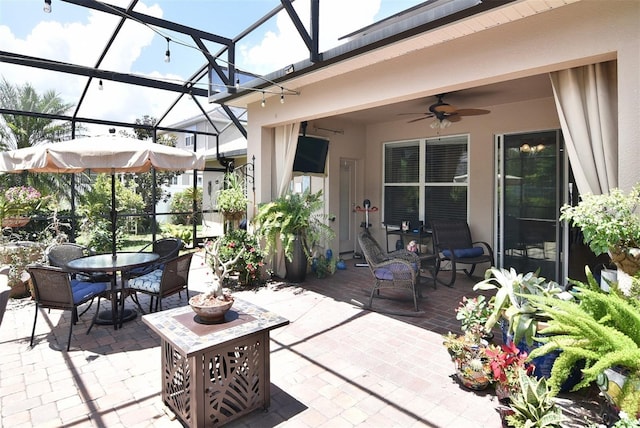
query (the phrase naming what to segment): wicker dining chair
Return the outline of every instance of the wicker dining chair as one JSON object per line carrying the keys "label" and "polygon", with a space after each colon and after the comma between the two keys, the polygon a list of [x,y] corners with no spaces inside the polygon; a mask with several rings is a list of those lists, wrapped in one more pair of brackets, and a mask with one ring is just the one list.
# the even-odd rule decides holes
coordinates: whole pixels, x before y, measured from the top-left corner
{"label": "wicker dining chair", "polygon": [[73,326],[78,320],[78,307],[98,297],[96,313],[87,331],[89,333],[95,322],[100,306],[100,299],[102,295],[108,288],[109,284],[101,282],[88,282],[76,280],[71,280],[69,274],[60,268],[49,266],[31,266],[26,267],[31,277],[35,303],[35,314],[30,343],[33,348],[33,344],[38,313],[41,308],[68,310],[72,312],[68,336],[67,351],[69,351]]}
{"label": "wicker dining chair", "polygon": [[411,291],[413,298],[415,311],[418,312],[418,293],[417,284],[420,261],[418,255],[406,250],[398,250],[391,253],[386,253],[368,231],[362,231],[357,238],[365,259],[375,279],[375,282],[372,288],[369,301],[369,307],[372,307],[374,294],[379,294],[381,289],[385,288],[392,289],[405,289]]}
{"label": "wicker dining chair", "polygon": [[[75,243],[67,243],[54,244],[46,250],[47,258],[51,266],[57,267],[65,269],[67,263],[73,260],[95,254],[89,248]],[[109,282],[111,278],[108,274],[94,272],[88,273],[77,273],[72,275],[72,278],[93,282]]]}
{"label": "wicker dining chair", "polygon": [[154,298],[155,300],[155,311],[162,310],[162,299],[173,294],[185,291],[188,299],[188,284],[191,260],[193,256],[192,252],[174,258],[164,263],[163,269],[157,269],[144,275],[133,278],[128,281],[128,290],[132,292],[132,298],[142,312],[144,312],[138,300],[137,291],[151,296],[149,308],[150,313],[154,310]]}
{"label": "wicker dining chair", "polygon": [[134,269],[130,271],[126,272],[126,277],[130,279],[144,275],[163,268],[165,262],[178,256],[181,249],[183,248],[184,244],[181,239],[173,237],[169,237],[156,240],[144,246],[140,251],[141,252],[149,251],[157,254],[161,257],[157,261],[150,265]]}

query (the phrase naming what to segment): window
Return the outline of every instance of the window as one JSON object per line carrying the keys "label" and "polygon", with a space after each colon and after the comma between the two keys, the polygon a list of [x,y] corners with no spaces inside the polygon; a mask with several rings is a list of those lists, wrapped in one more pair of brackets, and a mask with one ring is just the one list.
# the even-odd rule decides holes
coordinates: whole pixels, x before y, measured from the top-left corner
{"label": "window", "polygon": [[450,219],[467,220],[468,154],[468,136],[455,136],[400,142],[388,143],[384,144],[384,180],[383,184],[384,222],[391,225],[399,225],[404,221],[410,221],[412,229],[419,226],[421,220],[427,225],[432,219]]}
{"label": "window", "polygon": [[185,145],[186,147],[190,147],[194,145],[195,140],[195,136],[193,135],[189,135],[185,137]]}

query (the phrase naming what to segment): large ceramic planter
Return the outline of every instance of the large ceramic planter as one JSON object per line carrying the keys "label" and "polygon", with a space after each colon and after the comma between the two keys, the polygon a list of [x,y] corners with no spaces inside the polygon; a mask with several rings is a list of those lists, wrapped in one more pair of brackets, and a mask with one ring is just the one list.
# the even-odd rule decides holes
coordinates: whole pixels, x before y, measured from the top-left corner
{"label": "large ceramic planter", "polygon": [[[627,375],[625,374],[625,370],[616,368],[609,368],[611,369],[606,369],[598,375],[596,382],[607,402],[617,411],[619,411],[623,396],[623,389],[628,381]],[[635,416],[640,416],[640,408],[639,408]],[[636,385],[635,388],[640,390],[640,385]]]}
{"label": "large ceramic planter", "polygon": [[303,282],[306,278],[308,263],[302,244],[302,239],[297,236],[294,242],[292,259],[290,262],[285,256],[286,278],[289,282],[298,283]]}
{"label": "large ceramic planter", "polygon": [[[534,375],[539,378],[541,377],[547,379],[551,378],[551,371],[556,360],[561,351],[553,351],[532,360],[534,367]],[[582,378],[582,368],[584,368],[584,363],[574,366],[569,376],[561,386],[561,392],[569,392],[573,387],[579,383]],[[513,337],[509,332],[509,325],[507,320],[502,320],[500,326],[502,331],[503,343],[508,344],[513,343]],[[541,345],[539,342],[534,342],[530,347],[523,338],[516,346],[521,351],[529,354],[537,347]]]}

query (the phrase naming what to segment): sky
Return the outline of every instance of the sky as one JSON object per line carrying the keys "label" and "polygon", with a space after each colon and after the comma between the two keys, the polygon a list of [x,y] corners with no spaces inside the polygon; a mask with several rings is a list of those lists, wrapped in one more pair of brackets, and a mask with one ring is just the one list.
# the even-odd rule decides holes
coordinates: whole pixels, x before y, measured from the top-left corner
{"label": "sky", "polygon": [[[43,13],[44,0],[0,0],[0,50],[92,67],[96,65],[100,55],[120,18],[56,0],[52,0],[52,13]],[[101,64],[100,69],[153,77],[181,84],[207,62],[192,40],[183,35],[162,30],[155,31],[136,22],[128,21]],[[279,4],[279,0],[139,0],[135,11],[229,38],[235,37]],[[238,42],[235,63],[238,68],[256,74],[267,74],[308,57],[306,49],[287,15],[281,13]],[[99,89],[96,78],[88,90],[78,116],[130,122],[145,115],[161,117],[178,96],[169,92],[145,89],[131,90],[131,86],[108,81],[103,81],[103,91]],[[320,0],[320,52],[325,51],[340,44],[337,38],[421,3],[425,0]],[[66,102],[77,103],[88,78],[28,68],[0,62],[0,76],[15,85],[31,84],[40,94],[53,89]],[[199,110],[193,101],[184,97],[162,124],[166,126],[198,114]],[[305,26],[309,21],[309,0],[296,0],[293,4]],[[108,0],[103,2],[124,8],[129,5],[129,0]],[[207,48],[214,53],[221,49],[221,45],[207,42]],[[170,63],[164,61],[169,36]],[[100,133],[99,126],[89,126],[89,133]],[[200,99],[205,108],[209,108],[207,99]]]}

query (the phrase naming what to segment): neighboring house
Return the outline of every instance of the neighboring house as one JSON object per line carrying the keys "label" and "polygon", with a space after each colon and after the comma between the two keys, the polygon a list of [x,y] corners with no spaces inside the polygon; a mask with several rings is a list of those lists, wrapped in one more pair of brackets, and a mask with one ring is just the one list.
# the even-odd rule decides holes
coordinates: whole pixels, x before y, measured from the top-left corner
{"label": "neighboring house", "polygon": [[[324,64],[313,67],[308,61],[292,66],[293,76],[266,76],[300,93],[280,103],[277,95],[268,96],[263,108],[261,91],[219,96],[221,102],[248,109],[248,157],[256,156],[256,203],[271,200],[285,189],[291,177],[286,155],[292,151],[301,122],[307,122],[306,134],[330,140],[326,177],[311,180],[312,190],[324,189],[327,201],[326,212],[335,214],[336,240],[330,244],[334,252],[347,255],[357,249],[354,241],[364,217],[353,209],[367,199],[380,210],[370,214],[371,231],[380,242],[385,242],[384,221],[396,225],[402,220],[429,222],[431,218],[454,217],[468,220],[475,239],[492,242],[499,264],[529,271],[540,267],[544,276],[562,281],[577,272],[569,270],[571,236],[558,220],[559,207],[578,191],[606,192],[611,187],[629,188],[640,180],[640,119],[640,2],[634,0],[608,1],[570,0],[521,0],[470,16],[451,19],[445,24],[419,32],[405,31],[407,26],[430,18],[418,10],[398,19],[351,34],[344,46],[323,53]],[[488,114],[465,116],[446,127],[427,117],[439,94],[445,94],[443,101],[460,109],[488,109]],[[395,41],[351,55],[342,54],[373,42],[387,34],[399,35]],[[581,113],[575,101],[600,102],[590,113]],[[592,122],[585,126],[577,121],[586,118]]]}
{"label": "neighboring house", "polygon": [[[195,179],[197,186],[203,189],[203,229],[201,233],[202,237],[218,236],[222,234],[222,219],[218,213],[215,199],[217,190],[221,189],[224,167],[218,160],[218,153],[221,157],[232,159],[235,167],[239,167],[246,164],[246,154],[247,140],[231,122],[222,108],[218,106],[207,112],[208,119],[202,114],[168,126],[170,128],[184,129],[189,131],[181,133],[170,132],[177,136],[177,147],[204,153],[207,162],[205,171],[198,171]],[[193,186],[194,180],[193,171],[188,171],[176,177],[173,184],[167,189],[172,195]],[[157,205],[157,212],[170,212],[170,201]],[[236,116],[242,118],[244,109],[234,108]],[[161,222],[170,222],[170,218],[166,216],[161,216],[157,218]]]}

